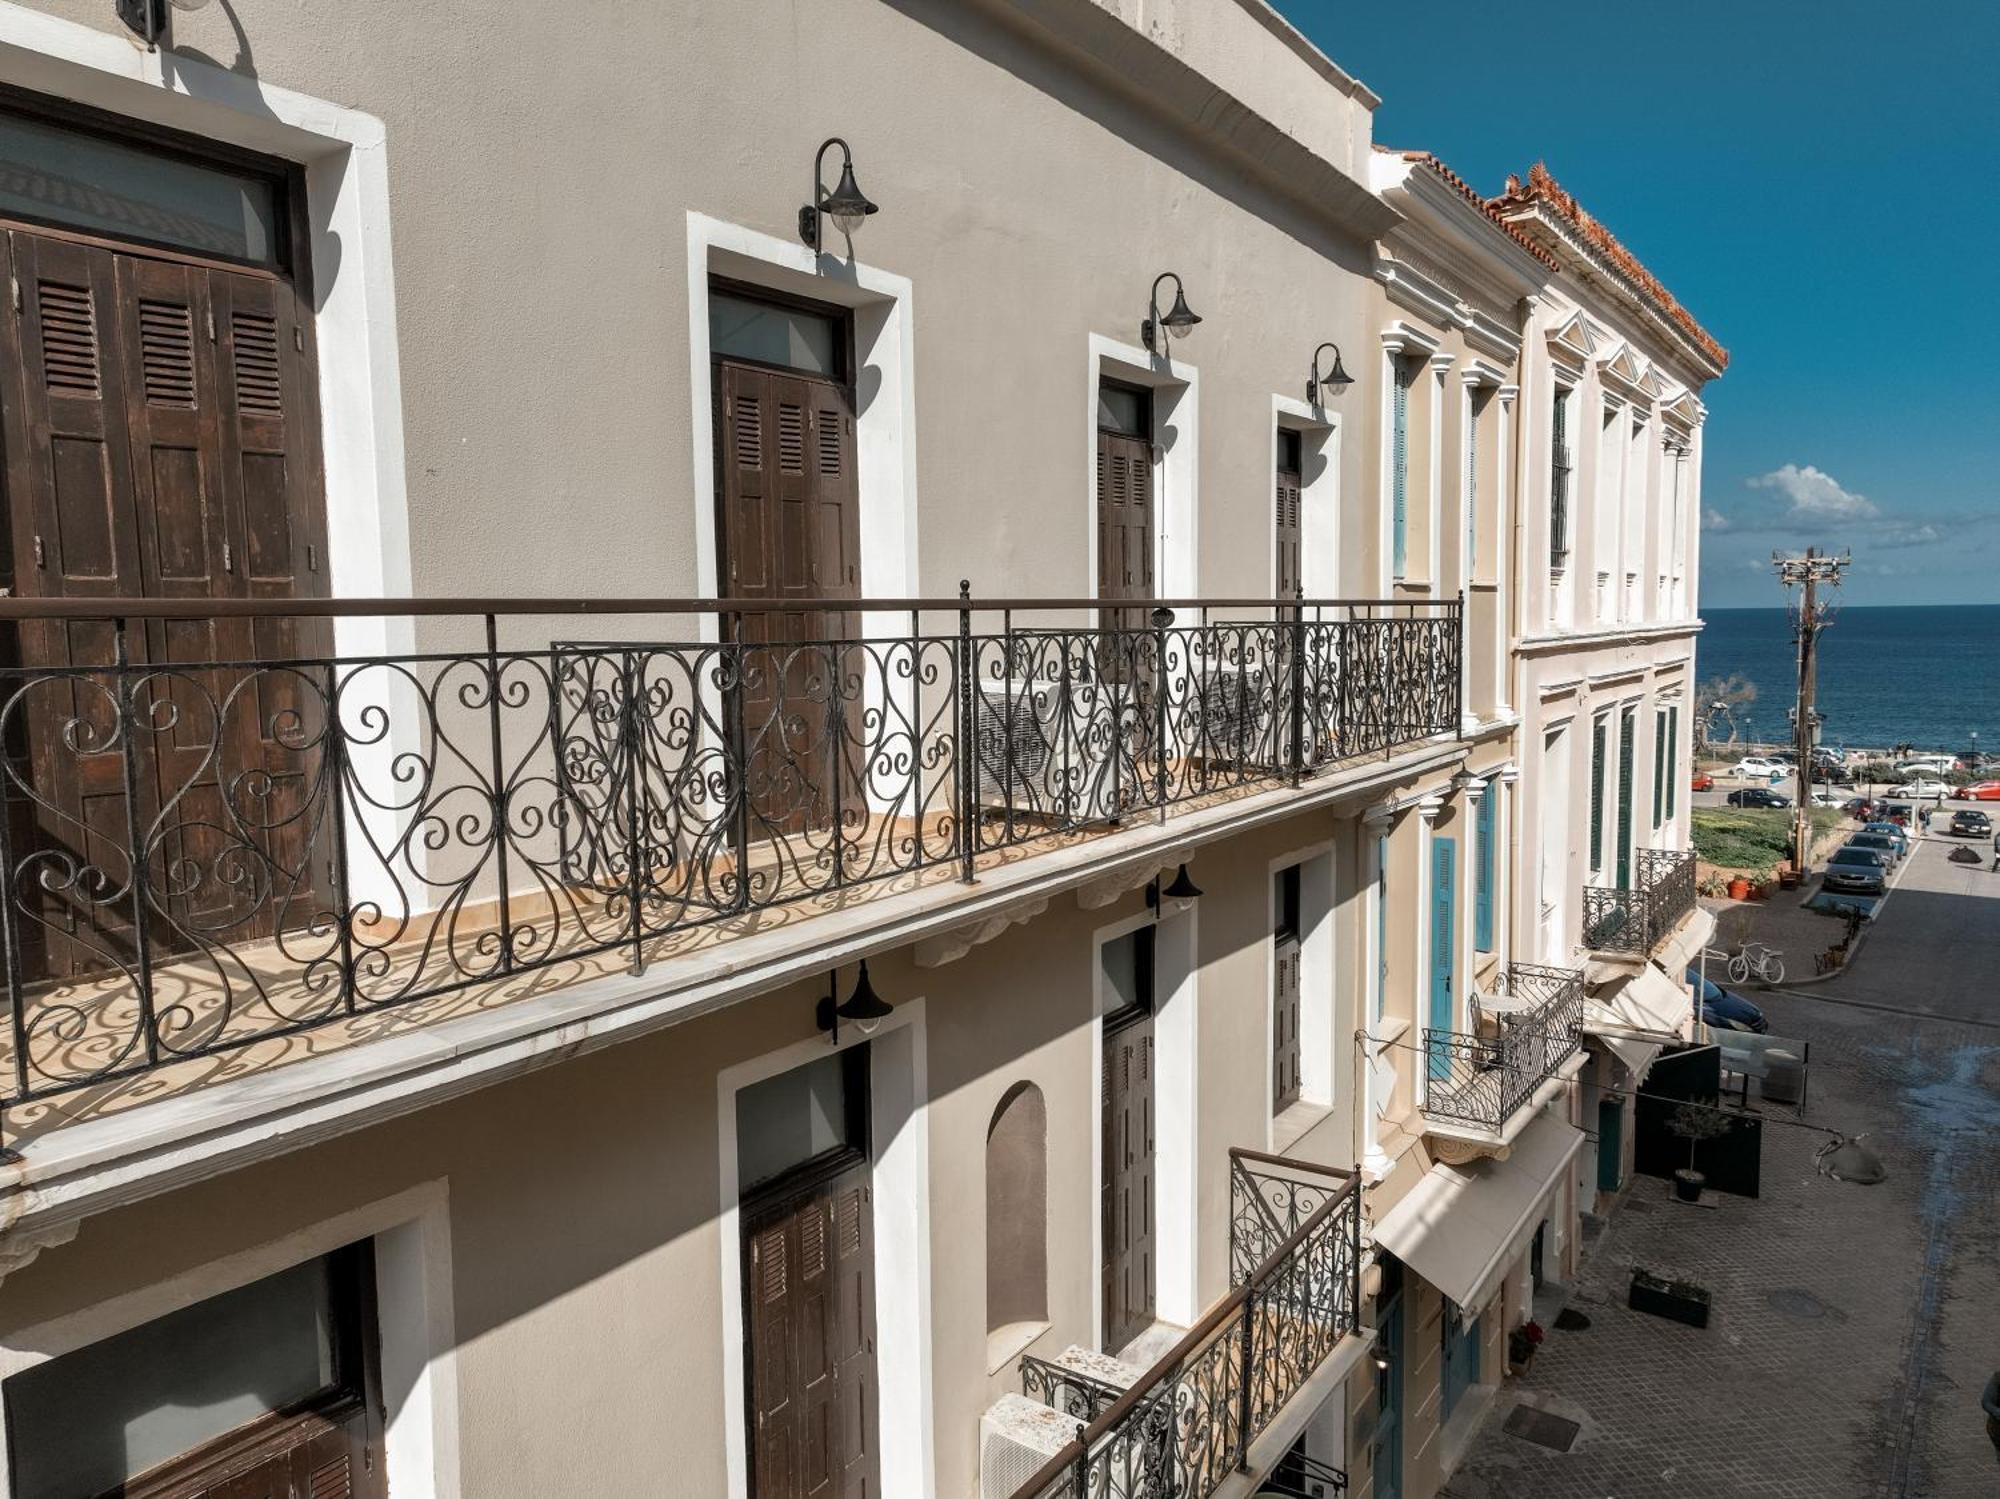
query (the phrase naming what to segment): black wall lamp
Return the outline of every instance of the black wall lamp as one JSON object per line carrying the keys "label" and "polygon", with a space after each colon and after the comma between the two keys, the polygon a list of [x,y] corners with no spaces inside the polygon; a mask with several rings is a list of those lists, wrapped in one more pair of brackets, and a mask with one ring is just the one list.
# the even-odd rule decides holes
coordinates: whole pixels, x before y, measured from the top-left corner
{"label": "black wall lamp", "polygon": [[[1166,272],[1155,278],[1149,301],[1149,316],[1142,321],[1141,336],[1143,346],[1151,353],[1161,354],[1164,346],[1156,342],[1159,328],[1164,327],[1169,338],[1182,338],[1202,319],[1190,309],[1186,301],[1180,276],[1173,272]],[[1158,294],[1161,284],[1171,278],[1176,288],[1172,305],[1164,317],[1158,309]]]}
{"label": "black wall lamp", "polygon": [[[115,0],[116,12],[125,25],[145,42],[149,50],[154,50],[169,31],[169,0]],[[209,0],[171,0],[172,9],[192,11],[202,8]]]}
{"label": "black wall lamp", "polygon": [[843,1019],[853,1023],[864,1036],[872,1035],[883,1020],[893,1013],[893,1008],[873,990],[865,958],[861,963],[855,987],[846,1002],[837,1002],[837,969],[830,973],[828,993],[817,1002],[816,1021],[818,1029],[829,1034],[830,1041],[837,1046],[839,1024]]}
{"label": "black wall lamp", "polygon": [[1163,890],[1157,877],[1146,886],[1146,904],[1158,920],[1166,904],[1171,903],[1176,911],[1185,910],[1204,893],[1190,878],[1186,863],[1182,862],[1175,877]]}
{"label": "black wall lamp", "polygon": [[[862,193],[854,177],[851,152],[846,142],[837,136],[824,141],[815,156],[811,201],[799,209],[799,234],[804,244],[816,251],[822,246],[822,215],[831,216],[837,229],[850,240],[866,218],[878,211],[877,206]],[[826,153],[837,145],[843,161],[837,186],[829,193],[823,183],[823,166]]]}
{"label": "black wall lamp", "polygon": [[[1338,345],[1329,341],[1321,344],[1314,352],[1306,390],[1306,400],[1309,405],[1318,406],[1321,402],[1322,393],[1336,397],[1353,382],[1352,376],[1345,371]],[[1331,371],[1322,377],[1319,368],[1320,353],[1331,348],[1335,355]]]}

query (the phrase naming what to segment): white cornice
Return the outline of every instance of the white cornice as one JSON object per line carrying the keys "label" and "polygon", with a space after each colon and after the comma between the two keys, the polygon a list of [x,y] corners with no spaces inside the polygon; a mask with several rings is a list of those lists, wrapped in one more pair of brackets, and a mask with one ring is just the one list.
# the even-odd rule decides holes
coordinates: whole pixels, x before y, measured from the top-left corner
{"label": "white cornice", "polygon": [[1406,322],[1396,319],[1380,330],[1380,339],[1384,348],[1393,353],[1432,355],[1441,348],[1441,340]]}

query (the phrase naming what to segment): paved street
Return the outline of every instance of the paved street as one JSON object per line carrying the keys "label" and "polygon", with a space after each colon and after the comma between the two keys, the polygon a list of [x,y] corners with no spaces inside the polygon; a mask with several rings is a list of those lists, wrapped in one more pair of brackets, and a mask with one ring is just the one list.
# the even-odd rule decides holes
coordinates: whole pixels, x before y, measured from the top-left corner
{"label": "paved street", "polygon": [[[1839,1499],[1949,1499],[2000,1494],[2000,1468],[1978,1412],[1981,1386],[2000,1361],[2000,906],[2000,873],[1948,862],[1951,839],[1927,838],[1850,970],[1826,983],[1762,997],[1774,1030],[1811,1042],[1809,1121],[1870,1135],[1892,1172],[1887,1184],[1867,1189],[1814,1175],[1815,1134],[1773,1126],[1765,1131],[1762,1199],[1722,1198],[1714,1210],[1674,1204],[1664,1182],[1641,1178],[1593,1244],[1570,1305],[1591,1318],[1588,1330],[1550,1332],[1529,1376],[1506,1385],[1449,1493],[1457,1499],[1726,1499],[1736,1495]],[[1707,1285],[1715,1298],[1712,1325],[1702,1332],[1625,1309],[1625,1289],[1633,1266]],[[1501,1430],[1523,1401],[1581,1423],[1573,1450],[1562,1455]]]}

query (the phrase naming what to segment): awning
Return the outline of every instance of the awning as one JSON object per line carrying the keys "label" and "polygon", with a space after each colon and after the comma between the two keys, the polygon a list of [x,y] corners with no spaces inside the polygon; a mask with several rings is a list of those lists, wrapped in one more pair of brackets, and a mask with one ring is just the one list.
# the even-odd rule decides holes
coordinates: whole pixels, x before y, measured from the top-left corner
{"label": "awning", "polygon": [[1594,1034],[1622,1036],[1665,1043],[1683,1039],[1692,1010],[1691,988],[1683,979],[1675,979],[1650,962],[1620,982],[1615,982],[1585,1001],[1583,1029]]}
{"label": "awning", "polygon": [[1663,944],[1653,961],[1670,976],[1680,977],[1713,938],[1718,923],[1712,912],[1697,906],[1694,911]]}
{"label": "awning", "polygon": [[1598,1038],[1620,1061],[1633,1079],[1642,1079],[1653,1061],[1663,1049],[1661,1043],[1623,1036],[1609,1035]]}
{"label": "awning", "polygon": [[1373,1228],[1374,1243],[1397,1256],[1467,1311],[1476,1311],[1492,1295],[1511,1260],[1521,1251],[1544,1203],[1583,1144],[1584,1133],[1559,1118],[1544,1113],[1520,1133],[1506,1159],[1489,1158],[1464,1166],[1436,1165]]}

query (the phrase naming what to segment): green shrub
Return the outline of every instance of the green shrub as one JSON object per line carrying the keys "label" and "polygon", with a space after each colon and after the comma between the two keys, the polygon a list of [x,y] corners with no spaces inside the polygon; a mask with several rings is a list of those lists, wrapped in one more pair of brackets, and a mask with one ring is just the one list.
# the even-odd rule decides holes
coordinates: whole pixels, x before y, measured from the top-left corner
{"label": "green shrub", "polygon": [[[1779,861],[1789,857],[1793,814],[1790,809],[1696,808],[1692,812],[1692,844],[1699,859],[1718,868],[1742,870],[1765,878],[1774,873]],[[1833,808],[1814,808],[1809,814],[1815,837],[1823,834],[1837,824],[1841,815]]]}

